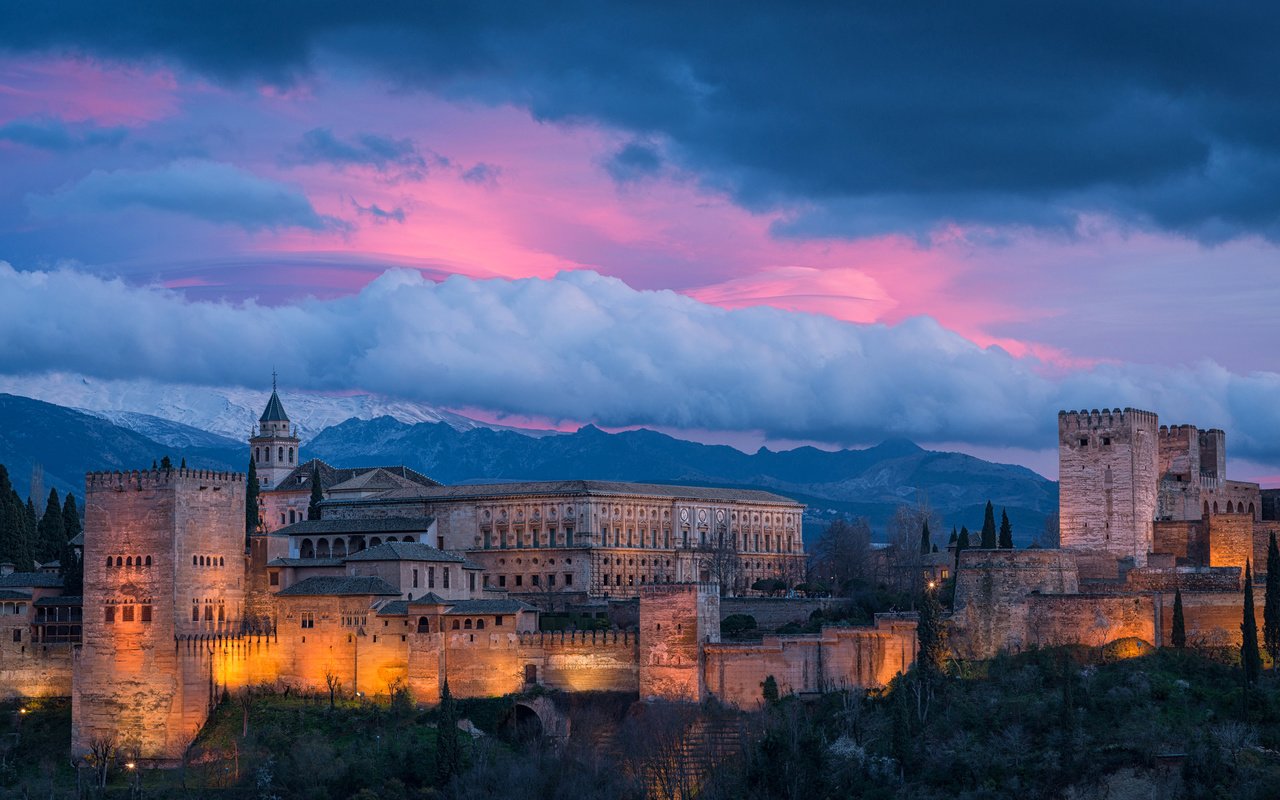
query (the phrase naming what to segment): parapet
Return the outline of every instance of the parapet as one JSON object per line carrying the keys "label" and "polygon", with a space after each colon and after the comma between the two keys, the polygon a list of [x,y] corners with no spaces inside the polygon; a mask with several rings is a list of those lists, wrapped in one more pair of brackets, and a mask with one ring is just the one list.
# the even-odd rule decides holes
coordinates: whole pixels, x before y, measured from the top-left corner
{"label": "parapet", "polygon": [[1068,411],[1059,410],[1059,430],[1070,430],[1112,428],[1129,424],[1139,425],[1148,424],[1154,428],[1158,426],[1158,415],[1154,412],[1128,407],[1122,409],[1116,408],[1112,409]]}
{"label": "parapet", "polygon": [[150,469],[146,470],[90,472],[86,474],[86,492],[136,490],[195,485],[228,485],[245,482],[244,473],[185,468],[175,469]]}

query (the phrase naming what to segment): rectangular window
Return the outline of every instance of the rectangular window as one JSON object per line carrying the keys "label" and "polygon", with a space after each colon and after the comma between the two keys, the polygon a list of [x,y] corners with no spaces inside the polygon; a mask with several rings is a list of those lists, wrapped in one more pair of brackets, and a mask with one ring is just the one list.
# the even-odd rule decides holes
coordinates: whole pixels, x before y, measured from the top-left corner
{"label": "rectangular window", "polygon": [[192,621],[199,621],[199,606],[193,604],[192,615]]}
{"label": "rectangular window", "polygon": [[470,572],[468,575],[468,585],[469,591],[474,592],[476,589],[476,577],[474,572]]}
{"label": "rectangular window", "polygon": [[489,588],[490,584],[490,578],[489,574],[485,573],[483,577],[483,584],[484,588]]}
{"label": "rectangular window", "polygon": [[134,622],[134,605],[126,605],[122,607],[122,622]]}
{"label": "rectangular window", "polygon": [[504,625],[504,617],[500,615],[494,617],[494,623],[495,627],[500,627]]}
{"label": "rectangular window", "polygon": [[274,571],[269,574],[269,582],[271,586],[279,586],[279,573]]}
{"label": "rectangular window", "polygon": [[140,608],[140,621],[144,623],[150,623],[152,620],[152,605],[142,605]]}
{"label": "rectangular window", "polygon": [[211,604],[206,604],[204,608],[204,621],[213,621],[213,608]]}
{"label": "rectangular window", "polygon": [[435,567],[427,567],[427,576],[428,588],[435,588]]}
{"label": "rectangular window", "polygon": [[302,612],[300,616],[301,620],[301,628],[306,629],[312,629],[315,625],[315,619],[314,612]]}
{"label": "rectangular window", "polygon": [[547,576],[548,580],[548,587],[555,587],[555,574],[550,574]]}
{"label": "rectangular window", "polygon": [[498,575],[498,584],[500,588],[506,588],[506,575]]}
{"label": "rectangular window", "polygon": [[532,584],[534,586],[540,586],[540,577],[537,573],[531,576]]}
{"label": "rectangular window", "polygon": [[574,547],[574,531],[572,527],[566,527],[565,532],[565,545],[568,547]]}
{"label": "rectangular window", "polygon": [[450,588],[450,571],[451,571],[449,567],[443,567],[442,570],[442,586],[446,589]]}
{"label": "rectangular window", "polygon": [[419,584],[419,570],[415,568],[412,571],[412,584],[413,588],[418,588]]}
{"label": "rectangular window", "polygon": [[564,586],[571,586],[573,583],[573,574],[564,574]]}
{"label": "rectangular window", "polygon": [[115,617],[115,610],[113,606],[106,606],[104,609],[104,622],[108,624],[114,623]]}
{"label": "rectangular window", "polygon": [[515,575],[515,586],[522,586],[522,581],[523,575]]}
{"label": "rectangular window", "polygon": [[13,641],[16,643],[20,643],[22,640],[22,628],[15,628],[13,631]]}

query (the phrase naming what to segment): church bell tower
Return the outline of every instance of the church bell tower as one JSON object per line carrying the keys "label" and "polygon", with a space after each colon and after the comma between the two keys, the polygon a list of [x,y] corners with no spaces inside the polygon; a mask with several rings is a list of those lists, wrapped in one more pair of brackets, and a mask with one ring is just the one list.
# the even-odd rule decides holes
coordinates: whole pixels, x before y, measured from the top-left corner
{"label": "church bell tower", "polygon": [[299,462],[300,441],[292,427],[277,392],[277,376],[273,372],[273,390],[256,430],[249,443],[261,489],[273,489],[294,470]]}

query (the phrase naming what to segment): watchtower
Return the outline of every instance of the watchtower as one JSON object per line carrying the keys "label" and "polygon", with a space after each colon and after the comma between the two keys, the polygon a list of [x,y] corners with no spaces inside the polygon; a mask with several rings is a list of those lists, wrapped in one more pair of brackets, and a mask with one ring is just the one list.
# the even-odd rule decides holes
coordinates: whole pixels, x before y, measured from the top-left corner
{"label": "watchtower", "polygon": [[1128,408],[1085,411],[1059,411],[1059,441],[1060,541],[1063,548],[1105,551],[1122,558],[1132,558],[1135,565],[1144,566],[1153,544],[1153,524],[1157,509],[1157,485],[1159,473],[1159,436],[1157,415],[1151,412]]}
{"label": "watchtower", "polygon": [[639,686],[641,699],[660,699],[693,702],[700,702],[707,696],[703,672],[704,658],[703,644],[720,640],[719,585],[707,583],[686,583],[682,584],[654,584],[641,587],[639,605]]}
{"label": "watchtower", "polygon": [[86,478],[83,620],[83,644],[76,658],[73,683],[73,754],[87,754],[97,742],[111,742],[129,757],[168,762],[182,754],[186,739],[204,722],[215,692],[210,676],[185,674],[176,643],[179,638],[197,636],[213,637],[238,632],[243,605],[244,555],[243,519],[245,499],[244,475],[187,469],[87,474]]}
{"label": "watchtower", "polygon": [[249,442],[257,476],[261,489],[273,489],[294,470],[300,460],[300,441],[288,418],[278,394],[276,376],[273,372],[273,390],[256,430],[250,437]]}

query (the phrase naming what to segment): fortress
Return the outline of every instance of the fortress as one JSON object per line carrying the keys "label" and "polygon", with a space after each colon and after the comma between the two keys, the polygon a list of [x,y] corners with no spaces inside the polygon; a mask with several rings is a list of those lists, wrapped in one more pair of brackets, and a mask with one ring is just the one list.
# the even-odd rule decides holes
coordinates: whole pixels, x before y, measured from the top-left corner
{"label": "fortress", "polygon": [[[88,474],[85,482],[84,598],[62,596],[56,574],[0,574],[0,692],[10,696],[69,695],[73,698],[73,754],[86,755],[107,742],[153,764],[178,759],[224,692],[263,684],[377,696],[405,686],[418,702],[437,703],[445,680],[457,696],[496,696],[542,687],[567,691],[616,690],[653,698],[757,706],[765,677],[774,676],[782,694],[882,686],[911,665],[917,649],[915,614],[881,614],[867,627],[826,627],[819,633],[740,642],[720,641],[721,599],[742,592],[756,577],[795,576],[804,568],[800,504],[766,492],[585,481],[445,486],[405,467],[335,468],[316,460],[307,462],[275,391],[249,444],[260,483],[257,524],[247,537],[245,476],[188,469]],[[1214,645],[1239,640],[1241,574],[1246,560],[1264,573],[1267,538],[1280,528],[1275,494],[1225,479],[1225,434],[1186,426],[1160,427],[1155,413],[1117,410],[1060,413],[1061,549],[965,550],[959,556],[950,639],[959,658],[986,658],[1004,650],[1069,643],[1101,646],[1128,639],[1158,646],[1168,641],[1174,589],[1182,591],[1189,640]],[[636,599],[639,623],[628,630],[541,632],[539,613],[560,606],[591,608],[613,598]],[[320,519],[307,518],[317,477]]]}

